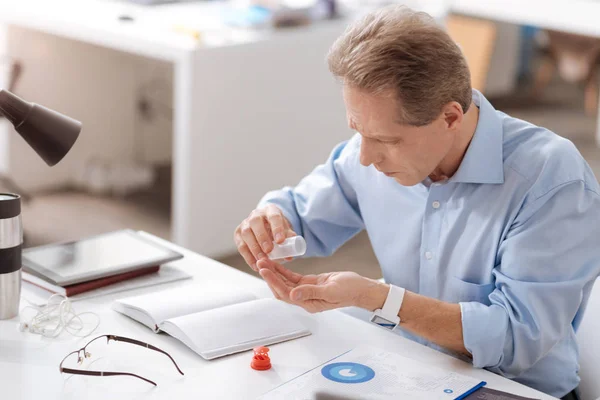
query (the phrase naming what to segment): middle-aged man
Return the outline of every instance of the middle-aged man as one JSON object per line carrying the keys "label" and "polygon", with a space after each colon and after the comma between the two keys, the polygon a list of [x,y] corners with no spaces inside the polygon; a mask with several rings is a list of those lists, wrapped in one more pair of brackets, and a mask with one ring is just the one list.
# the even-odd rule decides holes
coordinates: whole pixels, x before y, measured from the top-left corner
{"label": "middle-aged man", "polygon": [[[574,398],[578,382],[578,349],[575,336],[593,283],[600,270],[600,189],[592,171],[572,143],[545,129],[496,111],[481,93],[471,89],[469,69],[459,47],[428,15],[394,6],[368,15],[355,23],[335,42],[328,57],[330,71],[341,80],[349,125],[358,134],[334,148],[328,160],[303,179],[296,187],[270,192],[235,231],[235,241],[246,262],[261,274],[277,298],[314,312],[355,305],[374,312],[373,322],[393,329],[420,342],[471,358],[474,366],[487,369],[557,397]],[[372,280],[349,271],[303,276],[265,258],[275,243],[297,234],[306,237],[308,257],[329,255],[363,229],[367,230],[386,283]]]}

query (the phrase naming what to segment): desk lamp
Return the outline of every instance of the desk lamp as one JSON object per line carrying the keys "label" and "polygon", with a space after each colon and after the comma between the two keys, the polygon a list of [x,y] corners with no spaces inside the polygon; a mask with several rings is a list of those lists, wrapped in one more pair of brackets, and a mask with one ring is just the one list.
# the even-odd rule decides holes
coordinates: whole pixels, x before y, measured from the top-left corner
{"label": "desk lamp", "polygon": [[[36,153],[50,166],[57,164],[69,151],[79,135],[81,128],[80,122],[42,106],[25,101],[7,90],[0,89],[0,114],[8,120]],[[20,212],[20,195],[11,193],[0,193],[0,320],[12,318],[18,315],[21,285],[21,254],[23,238],[23,233]]]}

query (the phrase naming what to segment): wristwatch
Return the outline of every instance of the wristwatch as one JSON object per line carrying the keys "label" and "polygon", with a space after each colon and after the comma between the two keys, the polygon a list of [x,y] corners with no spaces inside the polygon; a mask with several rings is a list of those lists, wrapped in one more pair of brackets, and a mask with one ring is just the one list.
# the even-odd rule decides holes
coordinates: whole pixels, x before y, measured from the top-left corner
{"label": "wristwatch", "polygon": [[402,305],[405,292],[405,289],[397,286],[391,285],[385,302],[382,308],[374,311],[370,321],[382,327],[392,330],[396,328],[401,321],[398,314]]}

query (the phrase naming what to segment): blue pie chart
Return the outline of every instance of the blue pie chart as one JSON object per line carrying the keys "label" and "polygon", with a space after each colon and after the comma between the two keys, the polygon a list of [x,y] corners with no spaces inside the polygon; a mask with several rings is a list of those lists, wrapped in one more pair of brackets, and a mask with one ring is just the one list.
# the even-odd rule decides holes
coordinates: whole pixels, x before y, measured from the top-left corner
{"label": "blue pie chart", "polygon": [[363,383],[369,381],[374,378],[375,374],[374,370],[367,366],[362,364],[349,362],[342,362],[338,363],[334,363],[324,366],[321,371],[322,375],[327,379],[335,382],[349,384]]}

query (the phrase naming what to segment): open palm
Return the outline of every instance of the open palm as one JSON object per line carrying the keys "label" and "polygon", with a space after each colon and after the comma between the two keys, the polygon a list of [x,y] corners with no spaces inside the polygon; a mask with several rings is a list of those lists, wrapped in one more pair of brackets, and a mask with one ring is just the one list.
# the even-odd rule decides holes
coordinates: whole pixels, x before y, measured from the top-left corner
{"label": "open palm", "polygon": [[302,307],[308,311],[313,313],[331,309],[355,305],[360,292],[359,287],[363,284],[364,278],[353,272],[335,272],[316,275],[304,275],[294,272],[271,260],[261,260],[258,264],[260,274],[267,283],[276,298]]}

